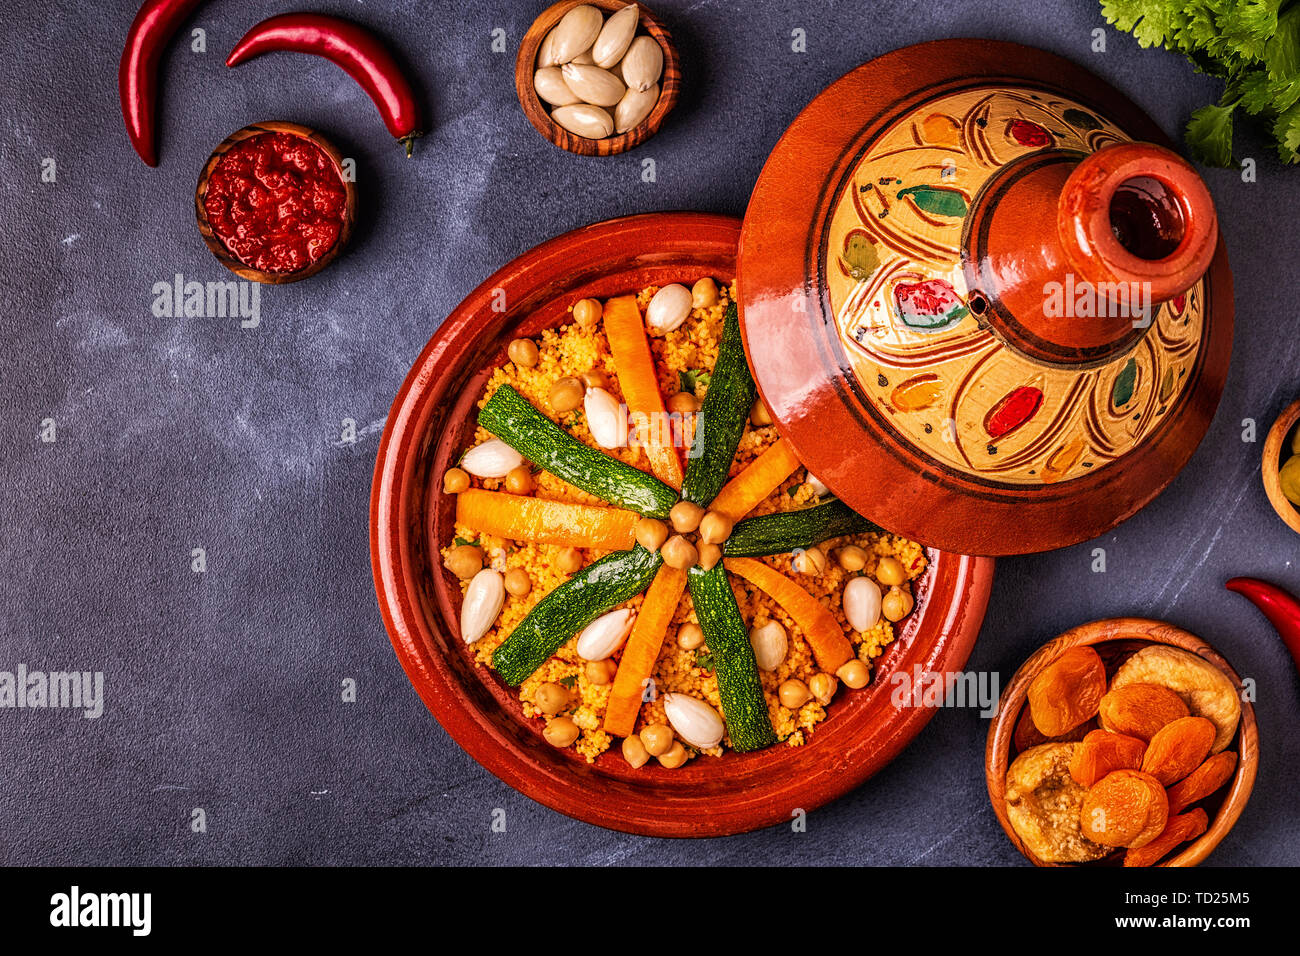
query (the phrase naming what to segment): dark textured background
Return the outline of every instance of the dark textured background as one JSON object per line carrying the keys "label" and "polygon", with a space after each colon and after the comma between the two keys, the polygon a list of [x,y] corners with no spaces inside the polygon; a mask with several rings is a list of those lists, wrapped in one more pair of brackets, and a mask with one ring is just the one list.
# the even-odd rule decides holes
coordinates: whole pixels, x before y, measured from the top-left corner
{"label": "dark textured background", "polygon": [[[199,11],[209,52],[195,55],[181,36],[166,59],[160,168],[138,162],[122,130],[114,76],[133,4],[7,3],[0,46],[3,281],[0,285],[0,405],[3,427],[0,668],[104,670],[108,709],[98,721],[55,711],[0,711],[0,863],[1021,863],[989,807],[983,784],[984,721],[971,711],[943,710],[901,759],[853,794],[811,815],[806,836],[777,829],[704,843],[632,838],[568,820],[510,790],[471,761],[432,720],[403,675],[379,621],[370,574],[366,513],[374,455],[388,406],[410,364],[444,315],[487,274],[545,238],[583,224],[633,212],[686,208],[740,214],[766,155],[788,122],[826,84],[874,55],[926,38],[985,35],[1044,46],[1087,65],[1135,98],[1170,132],[1218,90],[1179,58],[1107,30],[1108,53],[1090,52],[1091,30],[1104,26],[1096,2],[818,3],[659,0],[686,62],[685,96],[663,131],[640,149],[613,159],[580,159],[551,147],[526,123],[513,94],[514,49],[541,3],[313,3],[382,28],[426,89],[434,128],[406,162],[359,89],[328,62],[282,54],[227,71],[222,58],[248,25],[298,2],[217,2]],[[1245,417],[1267,424],[1300,389],[1295,320],[1300,169],[1281,169],[1261,138],[1239,137],[1239,151],[1259,160],[1259,182],[1209,171],[1235,273],[1238,329],[1229,387],[1211,432],[1182,476],[1151,507],[1100,542],[1000,564],[991,609],[970,667],[1010,673],[1040,642],[1085,619],[1132,613],[1165,618],[1203,634],[1258,685],[1262,759],[1254,797],[1214,864],[1298,863],[1294,780],[1300,749],[1297,677],[1280,642],[1246,601],[1221,589],[1226,576],[1256,573],[1300,589],[1295,537],[1271,512],[1259,483],[1258,446],[1240,440]],[[315,279],[263,292],[261,328],[244,331],[231,319],[155,319],[151,285],[178,272],[201,281],[225,278],[194,227],[192,188],[208,152],[233,128],[271,117],[317,125],[359,161],[364,217],[349,253]],[[1090,573],[1091,549],[1107,548],[1108,572]],[[507,809],[508,832],[490,833],[492,808]],[[57,160],[57,184],[39,182],[43,158]],[[658,182],[640,182],[641,158],[656,159]],[[789,52],[794,27],[807,30],[807,54]],[[190,832],[193,807],[207,810],[208,833]],[[192,548],[206,548],[208,572],[190,572]],[[508,53],[489,52],[494,27],[507,31]],[[344,678],[358,681],[358,703],[339,701]],[[57,442],[37,440],[44,418],[57,420]],[[356,444],[340,442],[346,418],[359,423]]]}

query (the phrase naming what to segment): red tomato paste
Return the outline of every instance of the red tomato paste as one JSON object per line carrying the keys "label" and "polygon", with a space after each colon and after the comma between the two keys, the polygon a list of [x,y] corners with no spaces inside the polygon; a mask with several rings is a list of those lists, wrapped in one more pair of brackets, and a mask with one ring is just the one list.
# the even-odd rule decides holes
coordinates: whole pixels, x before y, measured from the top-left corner
{"label": "red tomato paste", "polygon": [[264,132],[236,144],[221,157],[211,174],[204,200],[205,213],[214,234],[237,259],[253,268],[270,273],[293,273],[306,268],[326,254],[339,241],[344,219],[346,192],[340,173],[329,155],[315,144],[294,134]]}

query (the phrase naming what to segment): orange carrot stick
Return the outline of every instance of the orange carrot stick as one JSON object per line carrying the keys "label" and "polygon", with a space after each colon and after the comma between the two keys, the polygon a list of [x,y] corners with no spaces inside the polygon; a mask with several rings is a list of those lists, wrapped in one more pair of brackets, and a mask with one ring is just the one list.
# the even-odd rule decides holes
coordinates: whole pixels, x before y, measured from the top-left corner
{"label": "orange carrot stick", "polygon": [[668,628],[676,611],[687,582],[687,572],[664,565],[660,568],[645,595],[619,663],[608,701],[603,728],[612,735],[626,737],[632,734],[641,704],[645,682],[653,673]]}
{"label": "orange carrot stick", "polygon": [[456,521],[476,531],[512,540],[532,541],[537,543],[607,550],[625,550],[634,546],[634,526],[638,516],[634,512],[616,508],[578,504],[470,488],[457,496]]}
{"label": "orange carrot stick", "polygon": [[800,465],[791,445],[785,438],[781,438],[726,483],[710,505],[710,510],[720,511],[735,521],[739,521],[758,504],[774,492]]}
{"label": "orange carrot stick", "polygon": [[674,443],[658,381],[653,358],[645,332],[643,319],[635,298],[631,295],[608,299],[602,313],[606,338],[609,344],[623,397],[645,445],[653,474],[679,491],[684,480],[680,455]]}
{"label": "orange carrot stick", "polygon": [[854,656],[852,646],[835,617],[819,600],[782,573],[757,560],[748,558],[731,558],[724,561],[726,570],[745,578],[776,601],[794,620],[803,632],[821,669],[832,674]]}

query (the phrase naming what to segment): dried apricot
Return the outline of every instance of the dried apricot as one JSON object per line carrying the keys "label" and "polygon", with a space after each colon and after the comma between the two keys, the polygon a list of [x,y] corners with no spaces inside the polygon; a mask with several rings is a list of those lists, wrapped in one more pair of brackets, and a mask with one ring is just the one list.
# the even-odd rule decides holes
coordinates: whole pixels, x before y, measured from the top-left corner
{"label": "dried apricot", "polygon": [[1090,719],[1057,738],[1050,738],[1041,733],[1034,724],[1029,708],[1025,707],[1022,711],[1013,735],[1013,745],[1016,753],[1047,743],[1055,743],[1076,742],[1082,740],[1088,733],[1097,729],[1096,720]]}
{"label": "dried apricot", "polygon": [[1184,778],[1200,766],[1208,755],[1216,737],[1217,730],[1213,722],[1203,717],[1189,716],[1172,721],[1159,729],[1152,737],[1142,760],[1141,770],[1153,776],[1164,786],[1169,786]]}
{"label": "dried apricot", "polygon": [[1033,723],[1040,732],[1050,738],[1059,737],[1097,714],[1099,703],[1106,691],[1105,667],[1100,657],[1091,647],[1082,646],[1068,649],[1036,676],[1028,688],[1027,697]]}
{"label": "dried apricot", "polygon": [[1126,867],[1148,867],[1154,865],[1179,845],[1200,836],[1208,828],[1208,818],[1204,810],[1196,809],[1188,813],[1170,817],[1164,830],[1156,839],[1141,847],[1130,848],[1125,853],[1122,865]]}
{"label": "dried apricot", "polygon": [[1151,842],[1164,830],[1167,821],[1168,805],[1164,788],[1150,775],[1135,770],[1118,770],[1109,774],[1090,789],[1084,798],[1080,813],[1080,825],[1084,837],[1100,845],[1112,847],[1136,847]]}
{"label": "dried apricot", "polygon": [[1168,789],[1168,795],[1171,813],[1180,813],[1189,806],[1213,794],[1232,776],[1237,764],[1237,754],[1233,751],[1224,751],[1210,757],[1183,779]]}
{"label": "dried apricot", "polygon": [[1147,745],[1140,739],[1104,730],[1096,730],[1087,734],[1075,749],[1070,764],[1070,772],[1075,781],[1085,787],[1090,787],[1115,770],[1140,770]]}
{"label": "dried apricot", "polygon": [[1102,697],[1099,709],[1101,726],[1108,730],[1136,737],[1148,742],[1160,728],[1172,721],[1189,715],[1188,706],[1178,694],[1166,687],[1154,684],[1134,683],[1113,688]]}

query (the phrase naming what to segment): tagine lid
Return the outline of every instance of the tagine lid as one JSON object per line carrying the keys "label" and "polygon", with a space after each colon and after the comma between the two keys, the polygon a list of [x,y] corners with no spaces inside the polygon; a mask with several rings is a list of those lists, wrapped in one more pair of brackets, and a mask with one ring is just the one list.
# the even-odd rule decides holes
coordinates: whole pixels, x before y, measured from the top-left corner
{"label": "tagine lid", "polygon": [[1209,192],[1159,128],[1123,95],[1069,61],[1037,49],[986,40],[944,40],[908,47],[856,68],[816,97],[782,136],[761,173],[745,217],[737,266],[741,323],[756,382],[778,426],[809,470],[856,510],[892,532],[958,553],[997,555],[1045,551],[1095,537],[1132,515],[1158,494],[1184,466],[1209,426],[1227,376],[1232,326],[1231,277]]}

